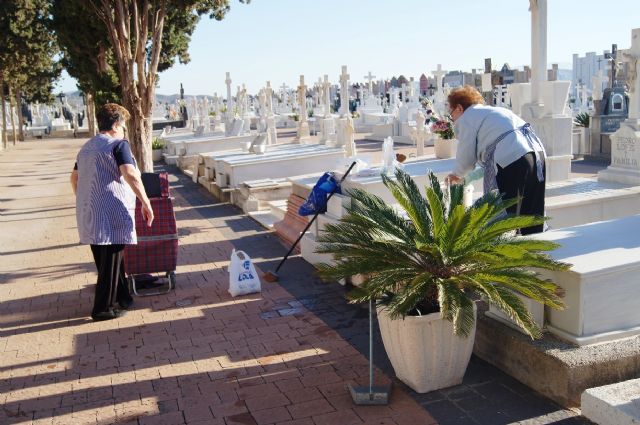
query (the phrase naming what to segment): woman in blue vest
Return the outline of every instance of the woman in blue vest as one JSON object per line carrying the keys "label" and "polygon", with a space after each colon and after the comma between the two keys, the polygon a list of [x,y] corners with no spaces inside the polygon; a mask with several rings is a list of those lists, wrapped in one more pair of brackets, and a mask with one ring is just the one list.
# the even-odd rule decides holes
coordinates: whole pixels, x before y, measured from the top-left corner
{"label": "woman in blue vest", "polygon": [[[533,131],[531,126],[510,110],[499,107],[485,106],[483,96],[473,87],[466,85],[451,91],[448,97],[449,109],[454,125],[454,130],[458,143],[455,169],[446,179],[453,184],[462,183],[463,177],[475,168],[476,163],[480,164],[484,171],[484,192],[496,189],[502,194],[504,199],[518,198],[518,203],[507,209],[510,214],[543,216],[545,203],[545,149]],[[543,232],[543,225],[519,229],[522,235]]]}
{"label": "woman in blue vest", "polygon": [[77,161],[70,178],[72,187],[76,196],[76,214],[80,243],[90,245],[98,274],[94,304],[91,316],[95,321],[114,319],[123,315],[133,302],[125,279],[123,259],[124,245],[137,243],[135,228],[135,203],[136,197],[140,200],[145,221],[150,226],[154,218],[153,212],[128,142],[125,138],[126,122],[130,115],[126,109],[116,104],[106,104],[97,113],[98,134],[86,142],[77,155]]}

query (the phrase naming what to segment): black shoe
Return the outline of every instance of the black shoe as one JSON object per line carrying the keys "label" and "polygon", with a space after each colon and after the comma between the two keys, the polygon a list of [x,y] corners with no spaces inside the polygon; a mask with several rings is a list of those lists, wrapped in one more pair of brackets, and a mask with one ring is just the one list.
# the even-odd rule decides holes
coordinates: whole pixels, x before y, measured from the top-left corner
{"label": "black shoe", "polygon": [[131,299],[123,300],[118,302],[119,306],[124,310],[129,310],[132,305],[134,304],[134,302],[133,298],[129,298]]}
{"label": "black shoe", "polygon": [[112,309],[108,311],[102,312],[90,315],[94,321],[103,321],[115,319],[123,316],[127,313],[126,310]]}

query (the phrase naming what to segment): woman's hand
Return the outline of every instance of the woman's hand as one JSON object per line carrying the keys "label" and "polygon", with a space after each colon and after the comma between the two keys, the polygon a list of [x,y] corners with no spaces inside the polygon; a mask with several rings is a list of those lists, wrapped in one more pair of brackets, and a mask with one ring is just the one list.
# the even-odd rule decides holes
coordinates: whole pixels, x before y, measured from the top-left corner
{"label": "woman's hand", "polygon": [[151,227],[152,223],[154,219],[154,213],[152,208],[150,204],[148,203],[141,203],[141,212],[146,222],[148,227]]}

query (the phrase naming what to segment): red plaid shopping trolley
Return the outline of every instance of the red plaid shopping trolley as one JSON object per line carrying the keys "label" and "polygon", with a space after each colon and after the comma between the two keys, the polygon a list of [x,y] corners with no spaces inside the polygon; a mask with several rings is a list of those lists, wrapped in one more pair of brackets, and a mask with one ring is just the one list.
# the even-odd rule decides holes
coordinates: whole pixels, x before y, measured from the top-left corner
{"label": "red plaid shopping trolley", "polygon": [[[143,173],[143,182],[154,213],[154,220],[151,227],[147,225],[142,215],[140,201],[136,200],[135,220],[136,220],[137,245],[126,245],[124,256],[127,278],[134,293],[139,296],[154,295],[167,293],[175,286],[176,280],[175,272],[177,263],[178,242],[177,227],[171,198],[169,194],[168,174],[164,171],[158,174],[150,173]],[[161,286],[163,290],[139,293],[136,284],[136,275],[158,273],[165,272],[168,284]]]}

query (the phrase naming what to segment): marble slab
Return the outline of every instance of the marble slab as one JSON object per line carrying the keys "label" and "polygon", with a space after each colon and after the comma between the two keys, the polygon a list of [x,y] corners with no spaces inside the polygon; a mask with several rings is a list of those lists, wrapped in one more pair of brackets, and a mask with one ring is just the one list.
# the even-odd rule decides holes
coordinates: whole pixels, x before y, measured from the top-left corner
{"label": "marble slab", "polygon": [[537,239],[554,241],[562,246],[549,254],[555,259],[572,264],[570,271],[556,272],[542,271],[543,275],[551,278],[567,292],[564,298],[566,309],[561,311],[551,310],[545,311],[548,329],[553,333],[578,345],[586,345],[640,334],[640,310],[637,303],[640,298],[640,288],[638,277],[640,273],[640,214],[627,217],[555,230],[532,236]]}
{"label": "marble slab", "polygon": [[612,182],[599,181],[595,178],[578,178],[560,182],[547,184],[545,201],[546,213],[550,218],[549,226],[554,229],[619,218],[640,213],[640,186],[633,186]]}
{"label": "marble slab", "polygon": [[[424,195],[425,186],[428,184],[428,174],[429,170],[434,172],[441,182],[452,171],[455,166],[455,159],[436,159],[435,156],[426,156],[421,159],[405,162],[402,167],[414,180]],[[381,171],[381,167],[372,167],[370,170],[366,171],[367,175],[349,175],[343,183],[343,192],[351,188],[356,188],[365,190],[378,196],[387,202],[394,204],[395,200],[389,191],[384,185],[380,176]],[[482,192],[482,178],[472,183],[476,192]]]}
{"label": "marble slab", "polygon": [[201,153],[234,149],[240,149],[241,143],[253,141],[257,135],[250,134],[248,135],[224,137],[201,136],[195,137],[195,136],[184,139],[179,139],[166,142],[165,153],[169,155],[192,155]]}
{"label": "marble slab", "polygon": [[268,151],[261,155],[249,154],[232,155],[217,158],[215,164],[216,182],[221,187],[236,187],[242,182],[264,178],[280,178],[307,173],[328,171],[333,170],[345,155],[344,147],[329,147],[325,145],[299,145],[294,148]]}

